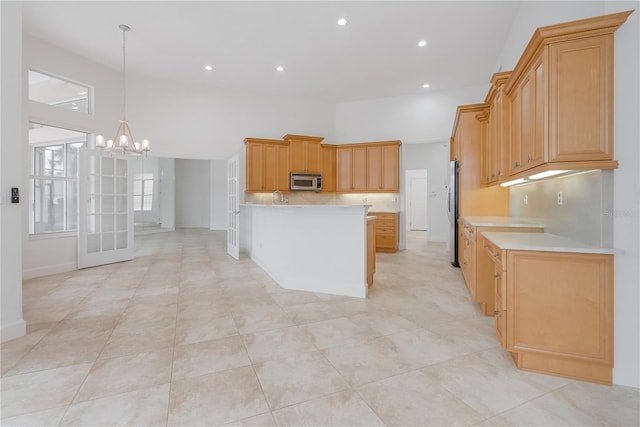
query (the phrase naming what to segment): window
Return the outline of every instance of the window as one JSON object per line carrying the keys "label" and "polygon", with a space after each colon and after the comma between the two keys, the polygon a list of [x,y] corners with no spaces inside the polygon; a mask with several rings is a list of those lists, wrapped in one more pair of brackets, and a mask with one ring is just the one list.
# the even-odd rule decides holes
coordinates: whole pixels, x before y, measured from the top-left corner
{"label": "window", "polygon": [[79,149],[86,143],[87,135],[81,132],[30,123],[29,128],[29,140],[31,151],[30,202],[30,234],[40,234],[73,231],[77,230],[78,206],[78,167]]}
{"label": "window", "polygon": [[89,87],[80,85],[73,82],[55,77],[39,72],[30,69],[28,73],[29,81],[29,99],[38,102],[87,114],[89,113],[90,98],[89,100],[90,91]]}
{"label": "window", "polygon": [[133,205],[134,211],[152,211],[153,183],[153,173],[138,173],[134,175],[133,182]]}

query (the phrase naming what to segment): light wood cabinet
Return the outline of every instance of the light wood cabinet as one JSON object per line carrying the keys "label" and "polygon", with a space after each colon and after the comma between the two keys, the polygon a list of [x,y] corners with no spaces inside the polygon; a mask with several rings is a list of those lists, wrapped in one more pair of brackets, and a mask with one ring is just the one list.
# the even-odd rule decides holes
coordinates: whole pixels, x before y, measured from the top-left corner
{"label": "light wood cabinet", "polygon": [[495,318],[495,332],[502,346],[510,352],[518,368],[599,383],[611,384],[613,360],[613,256],[606,254],[575,253],[515,250],[504,250],[487,241],[484,249],[487,258],[493,260],[494,266]]}
{"label": "light wood cabinet", "polygon": [[509,174],[513,175],[544,163],[546,159],[544,150],[546,142],[544,122],[545,82],[544,64],[540,56],[534,61],[534,65],[524,76],[510,96],[511,112],[511,139],[509,161]]}
{"label": "light wood cabinet", "polygon": [[[543,226],[529,226],[485,225],[479,226],[473,225],[464,218],[459,219],[459,262],[464,279],[473,301],[479,304],[482,312],[488,316],[493,315],[495,309],[494,286],[494,269],[493,260],[485,256],[489,242],[480,234],[486,231],[539,233],[544,231]],[[494,252],[494,257],[499,257],[500,253]]]}
{"label": "light wood cabinet", "polygon": [[367,179],[367,191],[372,192],[378,191],[383,192],[399,192],[399,143],[393,143],[389,144],[379,144],[367,146],[367,164],[368,168]]}
{"label": "light wood cabinet", "polygon": [[399,192],[399,151],[400,141],[386,141],[380,142],[351,144],[337,146],[337,192]]}
{"label": "light wood cabinet", "polygon": [[367,150],[366,146],[356,144],[347,146],[337,146],[337,192],[367,192]]}
{"label": "light wood cabinet", "polygon": [[507,157],[509,152],[508,146],[510,139],[508,134],[509,126],[509,102],[505,99],[504,86],[512,72],[500,72],[493,75],[491,81],[492,85],[485,101],[489,109],[486,144],[482,151],[484,158],[482,175],[484,179],[484,184],[490,185],[499,182],[503,176],[508,175],[506,164],[508,161]]}
{"label": "light wood cabinet", "polygon": [[376,216],[375,227],[375,231],[376,251],[381,252],[389,252],[394,253],[398,251],[399,233],[399,213],[370,212],[369,215]]}
{"label": "light wood cabinet", "polygon": [[613,54],[614,32],[625,22],[631,11],[538,28],[517,64],[505,88],[510,106],[509,180],[552,169],[611,169],[619,166],[613,157]]}
{"label": "light wood cabinet", "polygon": [[337,148],[335,145],[321,144],[321,152],[322,166],[321,170],[322,176],[322,193],[335,193],[337,190]]}
{"label": "light wood cabinet", "polygon": [[271,192],[277,190],[285,192],[289,192],[289,144],[282,141],[275,140],[252,138],[245,138],[246,168],[246,192]]}
{"label": "light wood cabinet", "polygon": [[321,141],[325,138],[300,135],[287,134],[282,138],[289,143],[290,167],[291,172],[316,173],[321,173],[322,169],[322,164]]}
{"label": "light wood cabinet", "polygon": [[457,149],[459,158],[457,158],[459,174],[458,179],[458,207],[460,215],[505,216],[509,216],[509,190],[498,186],[486,186],[483,182],[483,162],[485,158],[483,154],[483,142],[485,137],[488,108],[487,103],[458,106],[451,138],[451,142]]}
{"label": "light wood cabinet", "polygon": [[376,255],[375,225],[376,219],[367,218],[367,224],[366,228],[367,242],[366,246],[367,248],[367,283],[370,287],[373,283],[374,275],[375,271]]}

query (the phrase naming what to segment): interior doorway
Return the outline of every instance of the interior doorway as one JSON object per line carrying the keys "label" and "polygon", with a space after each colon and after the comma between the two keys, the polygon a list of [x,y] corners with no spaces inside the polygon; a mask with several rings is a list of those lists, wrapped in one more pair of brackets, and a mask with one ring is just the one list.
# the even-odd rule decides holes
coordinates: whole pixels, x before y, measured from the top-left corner
{"label": "interior doorway", "polygon": [[407,196],[407,231],[419,231],[428,232],[428,198],[427,173],[427,169],[406,170]]}

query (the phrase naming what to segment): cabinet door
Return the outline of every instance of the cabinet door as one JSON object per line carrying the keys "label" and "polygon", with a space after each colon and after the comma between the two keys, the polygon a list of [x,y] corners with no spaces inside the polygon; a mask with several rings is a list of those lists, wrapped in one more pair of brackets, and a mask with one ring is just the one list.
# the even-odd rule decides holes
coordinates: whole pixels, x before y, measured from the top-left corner
{"label": "cabinet door", "polygon": [[327,193],[336,192],[337,188],[336,183],[337,177],[336,173],[337,165],[337,159],[336,155],[337,151],[335,146],[322,146],[322,175],[323,185],[322,192]]}
{"label": "cabinet door", "polygon": [[549,156],[551,161],[613,160],[612,121],[613,67],[613,34],[551,44],[549,50],[549,87],[550,100],[549,105],[550,151]]}
{"label": "cabinet door", "polygon": [[305,150],[306,142],[297,140],[291,140],[289,143],[290,166],[292,172],[306,172]]}
{"label": "cabinet door", "polygon": [[534,72],[530,71],[520,86],[520,103],[521,101],[520,111],[521,115],[520,120],[520,128],[521,134],[520,139],[521,143],[520,152],[520,157],[516,160],[517,164],[514,168],[518,171],[526,169],[527,165],[531,158],[530,149],[534,144],[534,132],[535,126],[534,107],[535,85]]}
{"label": "cabinet door", "polygon": [[290,156],[289,147],[285,145],[280,145],[276,147],[278,152],[277,157],[277,181],[276,188],[281,191],[286,192],[290,191],[290,165],[289,167]]}
{"label": "cabinet door", "polygon": [[510,351],[534,352],[601,363],[613,363],[613,255],[547,252],[509,251],[507,257],[507,344]]}
{"label": "cabinet door", "polygon": [[543,164],[546,160],[545,152],[547,145],[546,110],[547,96],[547,87],[546,80],[545,63],[542,54],[535,63],[531,72],[533,81],[534,95],[532,100],[533,104],[532,109],[533,119],[533,137],[531,141],[531,146],[528,147],[524,160],[528,168]]}
{"label": "cabinet door", "polygon": [[368,169],[367,174],[367,189],[373,191],[378,191],[382,189],[382,173],[383,153],[382,146],[366,147]]}
{"label": "cabinet door", "polygon": [[495,298],[494,302],[495,306],[494,316],[495,324],[495,332],[502,347],[507,348],[507,335],[506,330],[507,324],[506,301],[506,281],[503,276],[506,274],[499,265],[495,264],[494,269],[494,286]]}
{"label": "cabinet door", "polygon": [[393,192],[399,192],[399,148],[396,144],[391,146],[382,146],[382,164],[381,177],[382,185],[381,189],[384,191]]}
{"label": "cabinet door", "polygon": [[310,173],[321,173],[322,167],[322,163],[321,146],[320,142],[310,141],[305,141],[306,145],[306,171]]}
{"label": "cabinet door", "polygon": [[278,189],[278,183],[279,171],[278,167],[279,153],[279,147],[271,144],[264,144],[264,179],[263,190],[269,192],[274,191]]}
{"label": "cabinet door", "polygon": [[336,151],[337,161],[337,192],[348,192],[353,190],[353,148],[342,148],[338,147]]}
{"label": "cabinet door", "polygon": [[353,148],[353,164],[352,168],[353,172],[352,191],[356,191],[358,192],[367,190],[367,148],[363,147]]}
{"label": "cabinet door", "polygon": [[510,176],[520,171],[521,164],[522,142],[522,98],[520,88],[516,87],[509,98],[510,106],[510,132],[509,155],[509,159],[508,172]]}
{"label": "cabinet door", "polygon": [[246,191],[260,191],[264,190],[264,162],[263,155],[264,153],[262,144],[254,143],[246,143]]}

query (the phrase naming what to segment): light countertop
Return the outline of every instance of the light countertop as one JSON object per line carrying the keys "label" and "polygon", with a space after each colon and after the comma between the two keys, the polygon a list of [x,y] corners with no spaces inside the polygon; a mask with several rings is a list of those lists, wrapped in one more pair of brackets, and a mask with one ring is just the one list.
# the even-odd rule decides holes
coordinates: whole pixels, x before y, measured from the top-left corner
{"label": "light countertop", "polygon": [[537,228],[544,228],[544,225],[538,221],[525,218],[520,218],[501,216],[463,216],[460,218],[472,226],[483,227],[504,227]]}
{"label": "light countertop", "polygon": [[240,206],[250,207],[269,208],[317,208],[326,209],[330,208],[334,209],[339,208],[368,208],[372,205],[358,205],[324,204],[269,204],[249,203],[245,203]]}
{"label": "light countertop", "polygon": [[499,232],[483,231],[481,234],[498,247],[504,250],[520,250],[579,253],[610,254],[618,254],[623,252],[613,248],[604,248],[592,246],[575,240],[549,233],[504,232]]}

